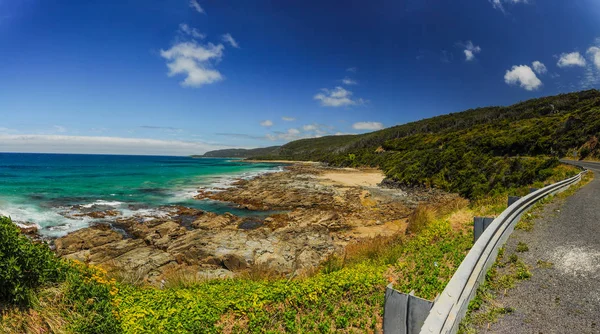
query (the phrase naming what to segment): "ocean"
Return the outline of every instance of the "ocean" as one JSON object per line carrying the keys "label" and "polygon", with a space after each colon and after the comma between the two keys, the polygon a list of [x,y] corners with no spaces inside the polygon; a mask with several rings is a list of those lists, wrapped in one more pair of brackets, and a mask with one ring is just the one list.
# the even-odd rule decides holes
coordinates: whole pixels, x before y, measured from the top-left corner
{"label": "ocean", "polygon": [[109,219],[136,216],[145,217],[167,214],[169,206],[180,205],[217,213],[229,212],[241,216],[256,215],[257,213],[236,208],[232,205],[215,201],[193,199],[200,189],[218,190],[230,187],[232,182],[240,178],[249,178],[265,173],[279,171],[283,168],[280,164],[264,163],[249,163],[234,159],[149,156],[5,153],[0,153],[0,215],[9,216],[17,223],[34,223],[38,225],[43,236],[56,237],[107,219],[90,217],[82,214],[89,210],[115,210],[119,215]]}

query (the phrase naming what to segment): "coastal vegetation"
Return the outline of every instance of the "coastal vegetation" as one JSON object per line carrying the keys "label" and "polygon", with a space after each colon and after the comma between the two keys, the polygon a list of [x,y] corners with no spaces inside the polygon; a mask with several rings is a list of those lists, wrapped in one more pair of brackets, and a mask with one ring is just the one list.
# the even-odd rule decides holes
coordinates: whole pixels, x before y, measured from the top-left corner
{"label": "coastal vegetation", "polygon": [[[4,298],[1,303],[2,309],[0,332],[13,333],[29,332],[82,333],[131,333],[170,332],[193,333],[243,332],[260,333],[295,332],[373,332],[381,329],[385,285],[392,282],[399,291],[414,291],[417,296],[432,299],[441,292],[472,245],[472,219],[474,215],[496,215],[506,208],[506,193],[470,201],[459,198],[443,205],[432,203],[421,205],[409,219],[409,232],[382,238],[371,239],[349,245],[343,253],[332,256],[313,272],[296,277],[284,277],[266,273],[250,272],[232,279],[204,280],[185,280],[173,273],[173,280],[162,288],[140,284],[123,273],[110,274],[100,268],[56,257],[45,244],[35,243],[18,232],[18,228],[6,217],[1,220],[2,236],[8,240],[16,240],[11,247],[2,249],[3,263],[34,263],[36,270],[55,273],[42,280],[36,280],[28,287],[27,298]],[[554,168],[549,183],[576,172],[576,168],[562,165]],[[3,266],[0,271],[0,284],[7,287],[14,277],[7,274],[11,270]],[[32,262],[30,256],[42,254],[43,261]],[[520,194],[527,193],[527,186],[514,190]],[[35,253],[21,252],[17,249],[35,249]],[[25,267],[15,267],[17,272],[29,272]]]}
{"label": "coastal vegetation", "polygon": [[592,159],[600,157],[600,147],[597,136],[600,132],[600,90],[589,90],[580,92],[535,99],[505,107],[492,107],[473,109],[462,112],[439,116],[360,135],[331,136],[293,141],[281,147],[276,155],[264,155],[260,159],[278,159],[323,161],[335,166],[376,166],[384,171],[388,179],[388,184],[410,187],[421,186],[434,187],[457,193],[468,198],[479,198],[546,179],[551,175],[552,168],[558,165],[558,159],[564,157],[576,157],[580,159]]}
{"label": "coastal vegetation", "polygon": [[[385,172],[387,186],[437,188],[461,194],[451,203],[420,203],[409,217],[407,230],[392,236],[367,239],[348,244],[343,252],[332,255],[318,268],[298,276],[286,276],[249,270],[247,274],[233,278],[212,280],[184,279],[176,273],[161,287],[139,284],[125,273],[107,273],[103,269],[57,257],[46,244],[32,241],[21,233],[9,218],[0,218],[0,332],[15,333],[63,332],[70,333],[143,333],[166,332],[193,333],[241,332],[264,333],[291,332],[374,332],[381,329],[385,285],[392,282],[396,289],[429,299],[441,292],[472,245],[472,220],[474,215],[485,216],[496,215],[506,208],[508,194],[525,195],[531,187],[540,187],[576,174],[578,168],[559,164],[558,158],[577,152],[579,158],[600,156],[594,135],[600,131],[600,92],[594,90],[529,101],[510,107],[490,107],[437,117],[358,136],[339,136],[295,141],[277,149],[278,154],[261,157],[271,159],[318,160],[337,166],[377,166]],[[527,274],[514,259],[515,266],[522,280]]]}
{"label": "coastal vegetation", "polygon": [[191,157],[200,158],[250,158],[256,156],[277,154],[280,146],[272,146],[270,147],[251,149],[223,149],[219,150],[209,151],[202,155],[195,155]]}

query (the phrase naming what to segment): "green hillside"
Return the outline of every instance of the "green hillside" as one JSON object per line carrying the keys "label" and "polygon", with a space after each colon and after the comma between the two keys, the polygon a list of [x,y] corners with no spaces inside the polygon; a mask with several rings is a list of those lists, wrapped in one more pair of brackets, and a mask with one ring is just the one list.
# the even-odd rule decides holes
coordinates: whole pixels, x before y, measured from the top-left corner
{"label": "green hillside", "polygon": [[548,177],[548,169],[556,165],[560,157],[571,156],[575,150],[579,158],[600,157],[600,147],[597,143],[597,137],[600,131],[600,90],[589,90],[580,92],[530,100],[507,107],[486,107],[436,117],[360,135],[332,136],[294,141],[282,146],[277,154],[262,156],[264,159],[319,160],[338,166],[378,166],[387,174],[388,183],[406,187],[417,186],[429,186],[457,192],[470,199],[543,180]]}
{"label": "green hillside", "polygon": [[196,156],[192,157],[201,157],[224,158],[250,158],[258,156],[278,154],[278,150],[281,146],[273,146],[269,147],[250,149],[226,149],[210,151],[202,155]]}

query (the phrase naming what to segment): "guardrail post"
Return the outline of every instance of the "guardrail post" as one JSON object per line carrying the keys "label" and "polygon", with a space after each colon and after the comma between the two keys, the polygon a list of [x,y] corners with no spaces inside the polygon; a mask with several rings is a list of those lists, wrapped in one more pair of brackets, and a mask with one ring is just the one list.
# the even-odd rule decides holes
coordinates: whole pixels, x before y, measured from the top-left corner
{"label": "guardrail post", "polygon": [[433,302],[414,296],[414,291],[409,294],[402,293],[396,290],[389,284],[386,289],[385,296],[383,327],[384,334],[412,334],[419,333],[424,322],[428,316],[433,304]]}
{"label": "guardrail post", "polygon": [[486,228],[493,222],[494,218],[488,217],[474,217],[474,242],[476,242],[478,238],[482,235]]}
{"label": "guardrail post", "polygon": [[433,306],[433,302],[414,296],[414,291],[409,294],[408,303],[408,314],[407,325],[409,334],[419,333],[425,321],[428,316],[430,311]]}
{"label": "guardrail post", "polygon": [[383,328],[384,334],[408,334],[407,330],[408,300],[408,295],[399,292],[393,288],[391,283],[386,287],[384,307]]}
{"label": "guardrail post", "polygon": [[510,206],[520,199],[522,197],[516,196],[508,196],[508,206]]}

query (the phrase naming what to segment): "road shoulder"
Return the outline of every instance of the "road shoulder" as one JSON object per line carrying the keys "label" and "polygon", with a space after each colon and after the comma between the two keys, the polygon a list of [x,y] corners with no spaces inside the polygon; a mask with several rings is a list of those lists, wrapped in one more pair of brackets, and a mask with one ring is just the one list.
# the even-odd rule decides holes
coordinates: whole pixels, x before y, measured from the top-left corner
{"label": "road shoulder", "polygon": [[[600,289],[596,283],[600,272],[600,245],[591,238],[582,237],[589,224],[594,224],[593,212],[589,202],[595,200],[590,195],[596,188],[600,188],[600,180],[595,180],[588,184],[575,188],[544,201],[525,214],[518,227],[508,239],[495,265],[490,271],[486,283],[478,290],[478,295],[470,305],[471,311],[461,327],[461,333],[600,333]],[[585,217],[577,217],[577,211]],[[579,223],[583,226],[574,226]]]}

